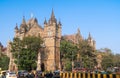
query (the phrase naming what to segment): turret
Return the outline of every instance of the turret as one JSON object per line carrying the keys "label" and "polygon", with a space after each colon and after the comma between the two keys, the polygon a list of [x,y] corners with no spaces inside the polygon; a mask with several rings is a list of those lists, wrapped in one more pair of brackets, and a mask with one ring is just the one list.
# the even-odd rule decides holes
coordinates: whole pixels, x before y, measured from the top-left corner
{"label": "turret", "polygon": [[49,20],[49,24],[54,24],[55,23],[56,25],[57,21],[55,17],[53,9],[52,10],[51,18]]}
{"label": "turret", "polygon": [[22,24],[26,24],[25,17],[23,16]]}
{"label": "turret", "polygon": [[94,41],[90,33],[89,34],[88,39],[87,40],[89,45],[95,49],[96,42]]}
{"label": "turret", "polygon": [[18,33],[19,31],[17,23],[16,24],[15,29],[15,33]]}
{"label": "turret", "polygon": [[79,27],[77,30],[76,37],[76,42],[78,43],[83,40],[80,32],[80,31]]}
{"label": "turret", "polygon": [[60,20],[58,23],[58,26],[61,26],[62,25]]}
{"label": "turret", "polygon": [[38,22],[37,18],[34,18],[33,20],[33,24],[38,24]]}
{"label": "turret", "polygon": [[89,33],[88,40],[92,40],[92,38],[90,32]]}
{"label": "turret", "polygon": [[47,24],[46,17],[44,21],[44,26],[48,25]]}
{"label": "turret", "polygon": [[0,43],[0,47],[3,46],[1,42]]}
{"label": "turret", "polygon": [[22,24],[20,26],[20,33],[25,33],[27,31],[27,27],[26,22],[24,16],[23,17]]}

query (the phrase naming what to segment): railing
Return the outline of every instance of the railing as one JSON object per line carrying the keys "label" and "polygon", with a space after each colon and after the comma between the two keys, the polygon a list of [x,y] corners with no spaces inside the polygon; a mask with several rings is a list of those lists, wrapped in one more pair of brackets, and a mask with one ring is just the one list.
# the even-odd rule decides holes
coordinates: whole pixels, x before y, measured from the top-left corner
{"label": "railing", "polygon": [[120,74],[102,74],[88,73],[60,73],[60,78],[120,78]]}
{"label": "railing", "polygon": [[[51,78],[120,78],[120,74],[101,74],[97,73],[99,74],[91,73],[73,73],[69,72],[68,74],[68,72],[64,72],[64,73],[57,74],[53,74],[53,76]],[[47,78],[46,75],[48,73],[41,73],[38,78]],[[51,77],[47,77],[49,78]]]}

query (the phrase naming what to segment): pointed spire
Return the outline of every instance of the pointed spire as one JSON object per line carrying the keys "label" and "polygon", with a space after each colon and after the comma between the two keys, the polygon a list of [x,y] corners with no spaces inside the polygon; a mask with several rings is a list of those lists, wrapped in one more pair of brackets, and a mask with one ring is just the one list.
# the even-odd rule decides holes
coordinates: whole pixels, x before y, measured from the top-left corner
{"label": "pointed spire", "polygon": [[78,43],[83,40],[83,38],[80,32],[80,29],[78,27],[76,35],[76,39]]}
{"label": "pointed spire", "polygon": [[24,15],[23,17],[22,24],[26,24],[25,17]]}
{"label": "pointed spire", "polygon": [[60,25],[62,25],[60,20],[59,19],[58,25],[62,26]]}
{"label": "pointed spire", "polygon": [[80,36],[80,29],[78,27],[77,32]]}
{"label": "pointed spire", "polygon": [[53,7],[52,10],[51,19],[54,19],[55,18],[54,13]]}
{"label": "pointed spire", "polygon": [[92,39],[90,32],[89,33],[88,39]]}
{"label": "pointed spire", "polygon": [[34,21],[36,23],[38,23],[37,18],[35,18]]}
{"label": "pointed spire", "polygon": [[53,9],[52,10],[51,18],[49,19],[49,23],[52,24],[52,23],[56,23],[57,20],[56,20]]}
{"label": "pointed spire", "polygon": [[44,24],[47,24],[46,18],[45,17]]}
{"label": "pointed spire", "polygon": [[18,30],[18,26],[16,22],[16,25],[15,30]]}

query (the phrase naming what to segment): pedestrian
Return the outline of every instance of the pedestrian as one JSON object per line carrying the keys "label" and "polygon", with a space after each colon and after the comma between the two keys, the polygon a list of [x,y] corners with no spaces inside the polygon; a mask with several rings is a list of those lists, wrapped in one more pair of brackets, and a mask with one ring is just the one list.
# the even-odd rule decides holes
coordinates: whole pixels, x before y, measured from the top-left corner
{"label": "pedestrian", "polygon": [[3,72],[1,78],[6,78],[6,72]]}

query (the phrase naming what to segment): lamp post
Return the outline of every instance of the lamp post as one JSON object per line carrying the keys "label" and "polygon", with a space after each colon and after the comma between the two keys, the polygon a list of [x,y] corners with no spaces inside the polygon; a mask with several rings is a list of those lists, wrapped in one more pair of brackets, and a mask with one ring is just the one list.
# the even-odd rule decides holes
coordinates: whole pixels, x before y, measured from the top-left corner
{"label": "lamp post", "polygon": [[72,52],[72,72],[73,70],[74,63],[73,60],[73,50]]}
{"label": "lamp post", "polygon": [[[18,44],[18,55],[17,59],[18,57],[18,63],[17,61],[18,66],[17,70],[19,70],[19,63],[20,51],[20,39],[19,37]],[[27,47],[27,46],[26,45],[26,47]]]}

